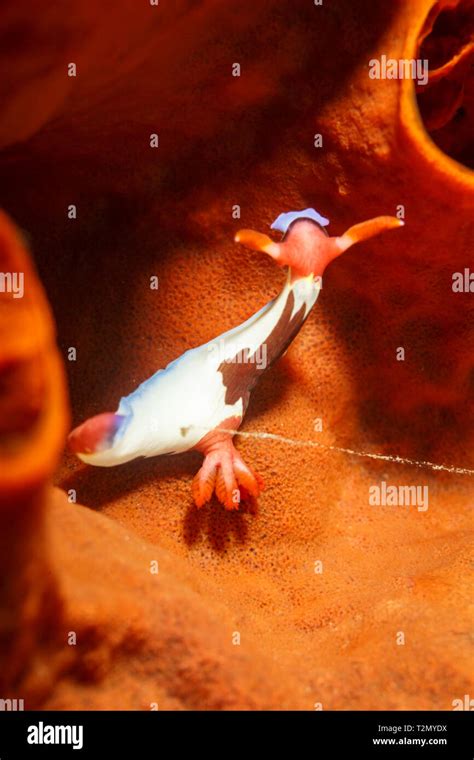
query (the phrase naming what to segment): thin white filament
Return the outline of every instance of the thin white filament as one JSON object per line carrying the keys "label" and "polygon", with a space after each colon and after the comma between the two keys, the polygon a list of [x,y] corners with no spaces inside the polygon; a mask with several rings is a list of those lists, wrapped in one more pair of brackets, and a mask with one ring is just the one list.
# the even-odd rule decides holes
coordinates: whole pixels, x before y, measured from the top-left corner
{"label": "thin white filament", "polygon": [[[474,475],[474,469],[470,469],[466,468],[420,460],[416,460],[401,456],[359,451],[348,448],[332,445],[310,440],[293,439],[273,433],[261,432],[244,431],[222,428],[214,428],[214,432],[220,432],[243,437],[277,441],[288,445],[295,446],[317,448],[343,453],[359,457],[386,461],[398,464],[415,466],[421,468],[430,469],[434,471],[442,471],[460,475]],[[206,431],[210,433],[210,429],[199,426],[193,426]]]}

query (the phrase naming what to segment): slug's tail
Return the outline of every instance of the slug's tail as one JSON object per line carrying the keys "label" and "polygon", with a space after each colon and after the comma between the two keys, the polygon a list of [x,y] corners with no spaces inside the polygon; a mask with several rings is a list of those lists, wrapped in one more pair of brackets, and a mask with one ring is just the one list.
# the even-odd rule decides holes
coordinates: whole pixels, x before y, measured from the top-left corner
{"label": "slug's tail", "polygon": [[73,430],[68,437],[68,444],[70,449],[78,455],[83,454],[88,455],[97,453],[111,448],[116,434],[125,419],[123,416],[113,413],[106,412],[95,416],[87,420]]}

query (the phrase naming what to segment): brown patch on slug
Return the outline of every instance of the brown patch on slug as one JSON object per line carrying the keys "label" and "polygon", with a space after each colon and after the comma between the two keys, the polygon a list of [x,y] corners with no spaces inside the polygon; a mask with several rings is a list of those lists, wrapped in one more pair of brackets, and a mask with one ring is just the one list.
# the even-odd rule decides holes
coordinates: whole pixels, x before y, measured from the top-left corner
{"label": "brown patch on slug", "polygon": [[305,320],[305,304],[291,317],[295,302],[293,291],[290,290],[285,307],[278,321],[265,342],[267,353],[267,358],[265,366],[258,366],[256,359],[257,352],[251,355],[248,347],[241,350],[228,362],[222,362],[217,369],[222,373],[223,381],[226,388],[225,403],[231,405],[235,404],[241,397],[243,401],[244,413],[248,404],[250,393],[264,371],[270,368],[275,361],[285,352],[300,330]]}

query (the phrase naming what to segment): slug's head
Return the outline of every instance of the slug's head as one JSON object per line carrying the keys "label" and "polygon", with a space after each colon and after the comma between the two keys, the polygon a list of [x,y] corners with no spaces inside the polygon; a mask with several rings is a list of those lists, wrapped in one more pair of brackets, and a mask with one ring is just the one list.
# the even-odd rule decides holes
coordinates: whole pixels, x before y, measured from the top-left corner
{"label": "slug's head", "polygon": [[107,466],[117,437],[126,421],[126,417],[113,413],[102,413],[87,420],[73,430],[68,437],[69,448],[83,461],[89,464]]}
{"label": "slug's head", "polygon": [[341,237],[330,237],[325,229],[330,221],[310,208],[304,210],[280,214],[270,227],[284,233],[281,242],[277,243],[267,236],[250,230],[241,230],[235,235],[235,240],[254,250],[260,250],[272,256],[279,265],[290,267],[294,277],[321,276],[329,263],[343,252],[356,243],[374,236],[385,230],[403,226],[403,221],[391,216],[380,216],[351,227]]}

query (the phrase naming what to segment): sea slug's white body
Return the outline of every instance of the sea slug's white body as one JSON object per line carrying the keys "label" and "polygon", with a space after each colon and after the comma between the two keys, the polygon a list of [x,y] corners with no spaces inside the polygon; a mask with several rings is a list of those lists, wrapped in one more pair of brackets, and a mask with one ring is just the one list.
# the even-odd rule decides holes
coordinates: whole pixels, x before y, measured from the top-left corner
{"label": "sea slug's white body", "polygon": [[[289,296],[293,294],[292,318],[303,309],[304,320],[314,305],[320,292],[320,280],[310,276],[290,282],[290,274],[280,295],[243,323],[209,342],[186,352],[138,386],[132,393],[121,399],[116,414],[125,418],[117,432],[111,447],[91,454],[77,453],[82,461],[99,466],[114,466],[139,457],[151,457],[163,454],[184,452],[194,447],[207,432],[218,427],[226,419],[233,417],[243,418],[245,398],[239,397],[232,405],[225,402],[226,390],[219,367],[224,363],[230,363],[234,357],[253,356],[264,346],[283,315]],[[256,373],[265,369],[254,359],[253,366]]]}

